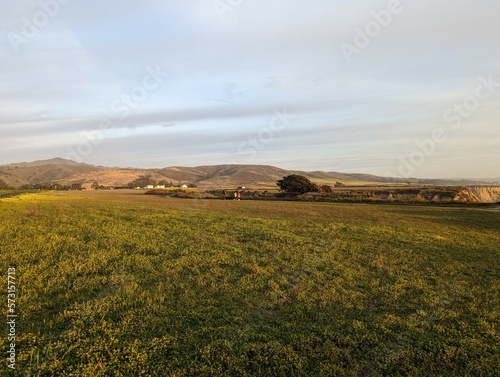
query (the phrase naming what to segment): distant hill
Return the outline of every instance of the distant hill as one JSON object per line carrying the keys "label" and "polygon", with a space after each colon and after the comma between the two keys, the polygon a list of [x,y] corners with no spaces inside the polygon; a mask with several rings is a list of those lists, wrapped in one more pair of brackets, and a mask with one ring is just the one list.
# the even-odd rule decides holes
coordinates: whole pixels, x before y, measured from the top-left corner
{"label": "distant hill", "polygon": [[0,178],[5,182],[11,186],[18,187],[27,184],[32,184],[48,182],[61,182],[67,180],[71,180],[73,176],[88,172],[96,172],[104,168],[91,165],[75,163],[76,162],[59,158],[54,159],[31,162],[24,162],[0,166]]}
{"label": "distant hill", "polygon": [[80,183],[87,187],[96,181],[101,185],[108,186],[123,186],[141,176],[149,175],[156,181],[164,180],[176,184],[193,183],[201,187],[268,186],[275,186],[276,181],[289,174],[301,174],[318,183],[333,185],[337,182],[353,185],[386,184],[402,184],[407,183],[425,185],[472,185],[491,184],[492,182],[469,180],[426,180],[412,178],[408,179],[381,177],[372,175],[317,171],[309,172],[282,169],[277,167],[264,165],[221,165],[190,167],[181,167],[177,166],[158,169],[112,168],[79,163],[61,158],[54,158],[47,160],[17,163],[0,166],[0,179],[4,184],[15,187],[51,182],[65,184]]}
{"label": "distant hill", "polygon": [[54,158],[45,160],[41,160],[30,162],[26,162],[14,163],[2,166],[0,168],[19,168],[34,167],[48,165],[59,165],[82,166],[87,166],[91,167],[92,165],[82,163],[78,163],[74,161],[57,157],[58,158]]}

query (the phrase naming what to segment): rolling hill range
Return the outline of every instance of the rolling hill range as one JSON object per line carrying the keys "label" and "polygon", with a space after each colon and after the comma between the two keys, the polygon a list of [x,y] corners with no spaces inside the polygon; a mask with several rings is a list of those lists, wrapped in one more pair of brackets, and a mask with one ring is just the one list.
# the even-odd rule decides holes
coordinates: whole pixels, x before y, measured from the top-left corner
{"label": "rolling hill range", "polygon": [[171,182],[175,184],[193,183],[200,187],[267,186],[274,186],[276,181],[286,175],[294,173],[303,175],[315,182],[334,185],[337,181],[350,185],[399,184],[403,183],[449,185],[468,185],[489,184],[493,183],[470,180],[429,180],[390,178],[363,174],[352,174],[320,171],[308,172],[282,169],[277,167],[264,165],[223,165],[188,167],[169,167],[157,169],[117,168],[89,165],[59,158],[47,160],[18,163],[0,166],[0,182],[13,187],[51,182],[52,183],[68,184],[79,183],[88,188],[95,181],[104,186],[124,186],[140,176],[151,176],[154,180]]}

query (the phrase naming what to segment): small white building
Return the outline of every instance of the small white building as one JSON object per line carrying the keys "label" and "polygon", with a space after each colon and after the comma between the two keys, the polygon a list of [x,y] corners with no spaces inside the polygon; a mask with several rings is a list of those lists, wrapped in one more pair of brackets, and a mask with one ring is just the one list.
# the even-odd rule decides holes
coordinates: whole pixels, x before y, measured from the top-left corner
{"label": "small white building", "polygon": [[184,189],[189,187],[185,184],[184,184],[179,187]]}
{"label": "small white building", "polygon": [[145,189],[154,189],[154,185],[148,185],[143,188]]}

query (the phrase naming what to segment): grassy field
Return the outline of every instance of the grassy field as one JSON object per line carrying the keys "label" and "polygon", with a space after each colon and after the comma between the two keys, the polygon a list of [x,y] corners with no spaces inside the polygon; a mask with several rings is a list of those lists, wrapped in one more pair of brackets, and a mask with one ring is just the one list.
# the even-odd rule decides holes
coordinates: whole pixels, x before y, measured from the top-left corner
{"label": "grassy field", "polygon": [[[6,284],[7,268],[17,268],[17,370],[7,370],[7,360],[2,361],[0,375],[11,376],[467,376],[494,376],[500,369],[500,281],[499,276],[500,212],[409,206],[250,201],[186,200],[147,196],[140,192],[104,191],[100,192],[48,192],[0,200],[0,264]],[[6,325],[0,343],[3,351],[8,350]],[[6,299],[2,312],[7,314]]]}

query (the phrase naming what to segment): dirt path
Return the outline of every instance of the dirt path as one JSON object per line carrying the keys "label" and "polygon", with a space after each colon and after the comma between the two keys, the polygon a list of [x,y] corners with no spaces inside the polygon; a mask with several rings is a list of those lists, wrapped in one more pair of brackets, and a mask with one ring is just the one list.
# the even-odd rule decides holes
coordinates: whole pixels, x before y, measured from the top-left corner
{"label": "dirt path", "polygon": [[463,207],[466,209],[480,211],[496,212],[500,212],[500,206],[495,206],[497,207],[480,208],[476,208],[472,207],[473,208],[469,208]]}
{"label": "dirt path", "polygon": [[490,211],[500,212],[500,206],[496,206],[498,207],[495,207],[487,209],[486,208],[484,209],[481,210]]}

